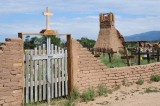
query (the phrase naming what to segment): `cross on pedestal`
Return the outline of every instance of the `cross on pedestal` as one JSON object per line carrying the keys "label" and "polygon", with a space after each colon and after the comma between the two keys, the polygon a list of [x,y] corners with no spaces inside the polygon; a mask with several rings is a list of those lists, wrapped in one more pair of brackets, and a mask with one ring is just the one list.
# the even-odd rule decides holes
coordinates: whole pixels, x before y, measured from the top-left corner
{"label": "cross on pedestal", "polygon": [[49,7],[47,7],[46,10],[46,12],[43,12],[43,15],[46,16],[46,30],[49,30],[50,19],[50,15],[51,16],[54,14],[50,12]]}

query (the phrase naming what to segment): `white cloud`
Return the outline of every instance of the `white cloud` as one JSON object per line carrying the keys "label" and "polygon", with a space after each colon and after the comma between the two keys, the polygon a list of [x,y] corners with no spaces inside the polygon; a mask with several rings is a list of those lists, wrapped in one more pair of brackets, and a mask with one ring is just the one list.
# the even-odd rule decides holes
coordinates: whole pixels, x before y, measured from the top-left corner
{"label": "white cloud", "polygon": [[21,31],[24,32],[37,32],[43,28],[45,27],[45,19],[40,21],[37,17],[33,17],[35,14],[40,16],[42,20],[41,13],[44,10],[46,6],[50,6],[52,10],[55,14],[53,18],[51,18],[51,23],[52,21],[51,27],[59,31],[57,32],[64,33],[70,33],[72,34],[74,38],[79,38],[85,36],[96,39],[98,35],[99,29],[99,13],[104,13],[111,12],[115,13],[116,17],[116,26],[123,35],[129,35],[146,31],[155,30],[159,30],[160,28],[160,10],[159,3],[160,5],[160,0],[116,0],[118,1],[110,0],[66,0],[11,0],[4,0],[0,2],[0,15],[4,17],[6,16],[9,17],[11,13],[13,15],[19,13],[28,15],[30,14],[33,18],[30,20],[22,20],[22,19],[18,21],[9,23],[8,22],[4,23],[0,23],[0,30],[1,34],[7,35],[8,34],[16,34]]}

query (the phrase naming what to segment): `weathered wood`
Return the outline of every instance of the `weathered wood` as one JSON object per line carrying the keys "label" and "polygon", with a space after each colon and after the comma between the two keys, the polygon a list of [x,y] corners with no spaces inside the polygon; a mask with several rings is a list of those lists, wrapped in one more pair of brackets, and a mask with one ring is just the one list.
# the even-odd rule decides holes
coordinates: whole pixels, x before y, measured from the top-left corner
{"label": "weathered wood", "polygon": [[[50,87],[51,81],[51,77],[50,74],[51,76],[50,63],[50,59],[48,57],[47,62],[47,101],[50,102]],[[47,55],[51,54],[50,53],[50,39],[51,38],[47,37]]]}
{"label": "weathered wood", "polygon": [[[46,80],[43,80],[39,81],[37,81],[37,85],[41,84],[39,83],[41,82],[42,86],[44,83],[46,85],[48,82]],[[53,80],[56,80],[58,84],[59,80],[61,83],[62,81],[62,77],[60,77],[60,81],[59,78],[53,78]],[[35,85],[35,81],[32,81],[33,88]],[[28,87],[30,87],[31,83],[32,82],[28,82]],[[67,79],[66,76],[65,78]],[[54,83],[56,83],[55,81]],[[26,86],[25,85],[25,87],[26,87]]]}
{"label": "weathered wood", "polygon": [[130,62],[128,55],[128,52],[126,47],[124,47],[124,49],[127,61],[127,65],[130,66],[131,65]]}
{"label": "weathered wood", "polygon": [[[54,98],[54,79],[53,81],[54,77],[54,71],[53,68],[54,70],[53,64],[54,66],[54,62],[52,58],[51,61],[51,98]],[[55,54],[54,53],[53,49],[54,50],[53,48],[53,44],[51,44],[51,55]]]}
{"label": "weathered wood", "polygon": [[29,103],[29,88],[28,84],[29,80],[28,78],[29,72],[28,74],[29,70],[29,56],[27,51],[25,54],[26,65],[25,63],[25,81],[26,93],[25,98],[26,96],[25,100],[26,98],[26,103]]}
{"label": "weathered wood", "polygon": [[25,33],[23,33],[23,35],[27,35],[28,37],[28,35],[33,36],[38,35],[42,35],[49,36],[47,35],[52,36],[64,36],[69,34],[59,34],[55,33],[54,35],[41,33],[36,33],[32,32],[34,33],[27,32]]}
{"label": "weathered wood", "polygon": [[[46,81],[46,60],[43,60],[43,81]],[[46,98],[46,84],[43,84],[43,100],[47,99]],[[43,55],[45,55],[45,45],[43,43]]]}
{"label": "weathered wood", "polygon": [[[31,59],[30,64],[30,83],[31,81],[30,86],[30,101],[33,102],[33,61]],[[30,51],[30,56],[34,55],[33,54],[33,50]]]}
{"label": "weathered wood", "polygon": [[[58,69],[57,71],[58,63],[56,58],[55,60],[55,97],[59,97],[58,96],[57,92],[58,94],[57,87],[57,73]],[[55,54],[59,53],[57,51],[57,46],[55,46]]]}
{"label": "weathered wood", "polygon": [[157,52],[157,62],[159,62],[160,58],[159,60],[160,53],[159,55],[160,51],[158,47]]}
{"label": "weathered wood", "polygon": [[[25,78],[25,80],[26,83],[24,85],[26,88],[28,83],[28,93],[31,93],[27,95],[26,98],[30,98],[30,103],[39,101],[46,100],[50,103],[50,99],[57,97],[62,97],[60,96],[68,95],[68,73],[67,66],[68,62],[67,51],[66,49],[64,53],[64,49],[60,49],[60,47],[55,46],[55,51],[53,45],[52,43],[51,45],[50,38],[48,38],[47,43],[47,48],[43,43],[42,51],[40,45],[39,47],[34,49],[34,53],[33,55],[33,50],[27,50],[30,51],[30,55],[27,59],[27,54],[25,57],[26,66],[28,60],[28,66],[30,66],[28,69],[30,69],[28,74],[28,76],[30,72],[30,77],[28,82]],[[35,57],[39,57],[41,58],[36,58],[35,60]],[[53,56],[52,58],[49,56]],[[26,101],[25,101],[26,103],[28,102]],[[27,68],[27,66],[25,67]],[[33,79],[34,77],[34,81]]]}
{"label": "weathered wood", "polygon": [[147,52],[147,62],[150,63],[150,57],[148,49]]}
{"label": "weathered wood", "polygon": [[[61,59],[58,59],[58,81],[59,79],[58,86],[58,91],[59,91],[58,95],[60,98],[61,94],[61,80],[60,82],[61,78],[60,80],[61,76]],[[58,47],[58,52],[60,55],[60,47]]]}
{"label": "weathered wood", "polygon": [[72,51],[71,53],[72,47],[72,46],[71,42],[72,44],[71,39],[71,35],[67,35],[67,48],[68,54],[67,52],[68,56],[67,60],[69,61],[67,61],[68,67],[68,90],[69,96],[71,91],[72,91],[73,87],[73,74],[72,70],[73,72],[72,67]]}
{"label": "weathered wood", "polygon": [[140,43],[139,41],[138,53],[138,65],[142,64],[141,63],[140,58],[141,54],[140,47]]}
{"label": "weathered wood", "polygon": [[[38,83],[39,87],[39,101],[42,101],[42,81],[41,83],[42,77],[42,67],[43,69],[42,64],[42,60],[37,61],[39,62],[39,68],[38,75],[39,79],[38,77],[39,85]],[[39,46],[39,52],[38,52],[40,56],[41,54],[41,46]]]}
{"label": "weathered wood", "polygon": [[[127,59],[127,57],[125,56],[121,56],[121,59]],[[134,58],[134,56],[128,56],[129,59]]]}
{"label": "weathered wood", "polygon": [[67,61],[67,54],[68,56],[67,51],[66,49],[65,51],[65,56],[64,61],[65,59],[65,65],[64,63],[65,67],[64,65],[65,70],[64,68],[65,74],[64,72],[65,76],[65,95],[68,95],[68,73],[67,68],[68,70],[67,63],[68,59]]}
{"label": "weathered wood", "polygon": [[63,55],[61,54],[57,54],[51,55],[53,54],[48,54],[46,55],[42,56],[44,55],[40,56],[41,55],[35,55],[31,56],[32,60],[45,60],[43,59],[47,60],[48,58],[52,59],[57,58],[63,58]]}
{"label": "weathered wood", "polygon": [[[34,92],[35,96],[34,94],[35,102],[37,102],[37,95],[38,97],[37,92],[38,92],[37,89],[37,78],[38,70],[37,61],[34,61],[34,72],[35,70],[34,75],[35,87],[34,86],[35,91]],[[34,55],[37,55],[37,48],[35,48],[34,51]]]}
{"label": "weathered wood", "polygon": [[64,49],[62,49],[62,56],[63,54],[62,63],[62,96],[64,96]]}

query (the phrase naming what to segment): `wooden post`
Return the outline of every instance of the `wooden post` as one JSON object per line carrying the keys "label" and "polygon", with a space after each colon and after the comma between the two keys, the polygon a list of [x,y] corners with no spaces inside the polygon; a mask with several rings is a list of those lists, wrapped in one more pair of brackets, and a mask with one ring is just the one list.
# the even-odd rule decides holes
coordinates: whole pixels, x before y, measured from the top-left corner
{"label": "wooden post", "polygon": [[139,41],[138,53],[138,65],[140,65],[140,43]]}
{"label": "wooden post", "polygon": [[22,93],[23,91],[22,97],[22,101],[23,99],[22,104],[23,102],[22,106],[24,106],[24,48],[23,35],[22,33],[18,33],[18,38],[21,38],[22,40],[22,45],[23,49],[22,54],[23,52],[22,56],[23,54],[22,60],[23,58],[22,67],[22,77],[23,75],[22,80],[22,86],[23,88]]}
{"label": "wooden post", "polygon": [[18,33],[18,38],[21,38],[23,41],[23,33],[21,32],[22,33]]}
{"label": "wooden post", "polygon": [[109,59],[110,64],[112,62],[111,59],[111,53],[108,53]]}
{"label": "wooden post", "polygon": [[157,61],[158,63],[160,59],[159,58],[159,46],[157,49]]}
{"label": "wooden post", "polygon": [[150,59],[149,52],[147,49],[147,59],[148,63],[150,63]]}
{"label": "wooden post", "polygon": [[130,66],[130,62],[129,59],[127,49],[125,46],[124,49],[126,56],[127,61],[127,65]]}
{"label": "wooden post", "polygon": [[73,76],[72,63],[72,46],[71,42],[72,44],[71,40],[71,36],[69,33],[67,36],[67,56],[68,54],[67,62],[68,68],[67,66],[68,70],[68,94],[70,95],[71,92],[73,88]]}

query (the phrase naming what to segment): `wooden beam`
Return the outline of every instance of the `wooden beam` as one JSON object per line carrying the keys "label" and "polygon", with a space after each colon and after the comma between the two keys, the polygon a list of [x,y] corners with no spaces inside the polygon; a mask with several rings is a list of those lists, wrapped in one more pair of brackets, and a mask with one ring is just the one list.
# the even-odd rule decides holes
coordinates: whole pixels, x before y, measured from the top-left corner
{"label": "wooden beam", "polygon": [[49,34],[39,33],[31,33],[27,32],[29,33],[23,33],[23,35],[38,35],[51,36],[62,36],[71,35],[69,34],[52,34],[54,35]]}
{"label": "wooden beam", "polygon": [[71,36],[69,33],[67,36],[67,53],[68,51],[67,55],[68,55],[67,61],[68,65],[67,63],[68,67],[68,94],[70,95],[71,92],[73,88],[73,76],[72,63],[72,47]]}

